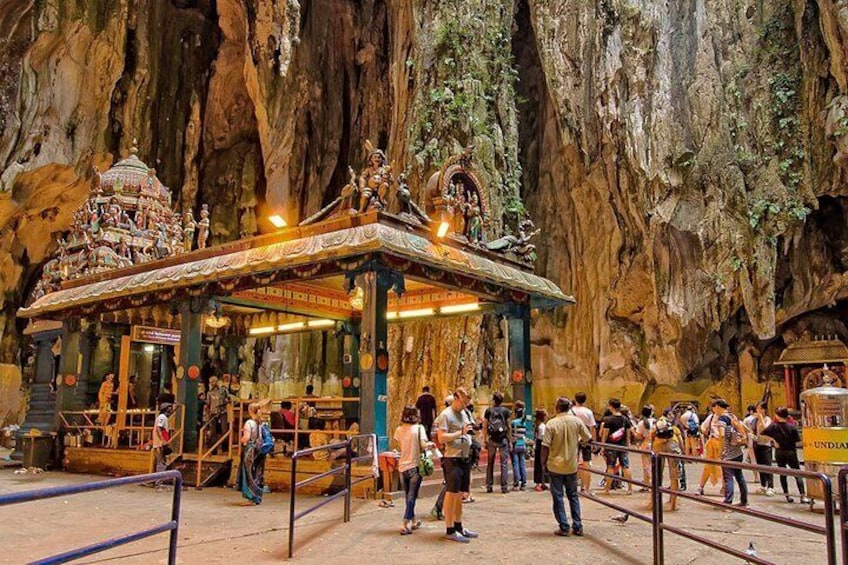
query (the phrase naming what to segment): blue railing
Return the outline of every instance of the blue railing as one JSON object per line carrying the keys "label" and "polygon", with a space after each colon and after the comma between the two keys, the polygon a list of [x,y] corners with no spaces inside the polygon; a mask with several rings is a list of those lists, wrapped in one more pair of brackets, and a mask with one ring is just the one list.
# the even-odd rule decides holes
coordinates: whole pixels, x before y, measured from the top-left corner
{"label": "blue railing", "polygon": [[[373,476],[368,475],[352,481],[352,466],[359,462],[373,460],[376,443],[376,434],[360,434],[336,443],[296,451],[292,456],[290,501],[289,512],[288,547],[289,558],[294,557],[294,529],[296,521],[340,497],[344,497],[344,505],[343,522],[348,522],[350,518],[352,487],[364,481],[374,480]],[[338,492],[325,498],[300,512],[296,512],[296,498],[298,488],[302,487],[326,477],[335,475],[344,472],[344,481],[345,487]],[[345,449],[345,455],[344,464],[297,482],[297,461],[303,457],[322,451],[332,452],[339,449]],[[352,443],[361,439],[369,439],[368,455],[354,457]]]}
{"label": "blue railing", "polygon": [[146,529],[105,540],[97,543],[31,562],[36,565],[63,563],[107,550],[165,532],[170,532],[168,564],[176,565],[176,558],[182,487],[182,475],[177,471],[171,470],[162,472],[119,478],[76,485],[62,486],[0,495],[0,507],[39,500],[112,488],[127,485],[152,482],[173,481],[174,489],[170,521]]}

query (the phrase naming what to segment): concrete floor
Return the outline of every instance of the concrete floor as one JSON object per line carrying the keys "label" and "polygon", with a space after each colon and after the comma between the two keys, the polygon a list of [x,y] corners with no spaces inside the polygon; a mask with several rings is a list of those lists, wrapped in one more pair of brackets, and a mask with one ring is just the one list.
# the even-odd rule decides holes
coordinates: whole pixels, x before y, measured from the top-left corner
{"label": "concrete floor", "polygon": [[[551,514],[549,494],[534,491],[488,494],[475,489],[476,502],[465,506],[465,525],[479,531],[481,537],[466,546],[442,540],[443,524],[425,520],[423,528],[410,536],[399,536],[402,507],[381,508],[373,501],[354,501],[352,522],[341,524],[342,502],[333,502],[297,523],[295,561],[302,563],[406,563],[564,563],[620,564],[651,563],[651,527],[632,518],[623,526],[609,519],[618,513],[591,501],[583,500],[585,538],[562,538],[552,535],[555,525]],[[171,494],[140,485],[0,508],[0,563],[20,563],[164,521],[169,517]],[[184,491],[178,558],[180,563],[272,563],[286,558],[288,494],[270,493],[261,506],[248,505],[234,490],[213,488],[200,491]],[[824,537],[767,523],[757,519],[684,501],[679,512],[666,515],[671,523],[744,550],[752,541],[760,556],[778,563],[825,563]],[[86,563],[166,563],[167,535],[162,535],[87,558]],[[732,563],[736,560],[672,534],[666,534],[666,564]],[[0,470],[0,493],[95,480],[99,477],[49,472],[37,475],[15,475],[11,469]],[[799,519],[823,524],[823,515],[810,513],[804,505],[784,503],[782,497],[751,496],[752,505]],[[645,507],[647,494],[611,494],[609,499],[634,509]],[[431,497],[419,500],[418,515],[426,515],[435,500]],[[695,477],[699,471],[696,466],[688,472]],[[305,496],[300,504],[310,504]],[[707,490],[717,494],[718,487]]]}

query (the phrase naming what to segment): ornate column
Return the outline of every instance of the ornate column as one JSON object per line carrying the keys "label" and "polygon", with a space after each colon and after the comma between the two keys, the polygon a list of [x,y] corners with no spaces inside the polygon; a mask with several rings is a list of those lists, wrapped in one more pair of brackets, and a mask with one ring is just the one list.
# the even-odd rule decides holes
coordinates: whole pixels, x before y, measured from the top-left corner
{"label": "ornate column", "polygon": [[513,401],[522,400],[526,404],[525,414],[532,414],[532,380],[530,340],[530,308],[526,305],[514,305],[508,314],[506,322],[508,326],[508,356],[509,376],[512,387],[512,393]]}
{"label": "ornate column", "polygon": [[198,397],[198,385],[202,356],[202,340],[203,318],[208,309],[208,299],[198,297],[187,300],[180,304],[181,326],[181,335],[177,376],[180,377],[177,392],[177,402],[185,405],[185,421],[180,423],[183,427],[184,441],[183,452],[194,452],[197,448],[197,426],[199,406]]}
{"label": "ornate column", "polygon": [[61,335],[61,329],[51,329],[37,333],[32,336],[35,347],[35,363],[33,381],[30,390],[29,406],[26,416],[26,420],[17,434],[16,450],[12,456],[14,460],[22,459],[20,435],[34,428],[43,432],[56,431],[56,394],[53,390],[57,359],[54,350],[57,340]]}
{"label": "ornate column", "polygon": [[82,368],[82,360],[81,347],[85,341],[79,318],[72,318],[63,322],[62,333],[62,344],[58,375],[55,411],[55,426],[59,425],[59,415],[61,411],[82,409],[84,405],[80,402],[80,396],[77,392]]}
{"label": "ornate column", "polygon": [[[89,396],[92,381],[97,381],[97,376],[92,374],[94,362],[94,357],[99,339],[99,324],[93,320],[83,320],[79,346],[81,355],[81,366],[80,371],[77,377],[77,383],[74,392],[74,404],[83,408],[87,407],[90,403]],[[99,382],[95,382],[96,385],[99,389]]]}
{"label": "ornate column", "polygon": [[388,303],[388,290],[393,287],[398,294],[403,293],[403,277],[399,274],[378,266],[356,277],[356,284],[364,291],[364,298],[359,343],[360,405],[360,428],[363,433],[373,433],[377,434],[378,450],[387,450],[389,444],[387,422],[387,373],[389,364],[387,346],[388,339],[386,314]]}

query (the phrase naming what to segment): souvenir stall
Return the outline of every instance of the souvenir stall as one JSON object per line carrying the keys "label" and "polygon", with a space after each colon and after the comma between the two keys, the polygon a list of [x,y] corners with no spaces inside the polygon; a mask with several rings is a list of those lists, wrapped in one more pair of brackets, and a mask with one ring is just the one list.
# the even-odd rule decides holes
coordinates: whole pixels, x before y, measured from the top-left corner
{"label": "souvenir stall", "polygon": [[[71,470],[137,472],[150,469],[132,460],[150,436],[146,415],[134,417],[131,410],[153,410],[162,397],[177,402],[174,463],[194,461],[199,485],[204,463],[230,464],[238,458],[238,430],[250,398],[272,398],[274,411],[293,411],[294,429],[275,429],[282,443],[298,445],[302,434],[338,436],[357,432],[376,434],[381,451],[388,446],[389,366],[388,325],[413,320],[495,313],[508,336],[508,361],[513,398],[531,402],[529,322],[531,308],[554,308],[574,301],[553,283],[533,273],[532,221],[521,221],[516,232],[486,243],[481,229],[487,213],[486,193],[475,174],[471,150],[448,160],[430,179],[424,208],[413,202],[403,174],[395,177],[382,150],[369,148],[365,166],[331,204],[292,228],[277,216],[278,232],[208,247],[209,211],[204,205],[196,222],[191,212],[171,213],[170,194],[134,154],[100,176],[69,237],[61,242],[57,259],[48,263],[32,302],[18,313],[24,319],[60,321],[62,328],[33,338],[45,348],[62,344],[58,370],[37,358],[36,381],[55,379],[56,387],[45,395],[46,413],[38,424],[77,437],[93,436],[93,440],[65,447],[66,466]],[[205,418],[213,385],[218,391],[224,381],[232,400],[217,420]],[[288,458],[269,458],[265,479],[272,488],[286,486]],[[305,474],[322,472],[333,464],[331,459],[300,466]],[[113,366],[114,383],[97,372]]]}

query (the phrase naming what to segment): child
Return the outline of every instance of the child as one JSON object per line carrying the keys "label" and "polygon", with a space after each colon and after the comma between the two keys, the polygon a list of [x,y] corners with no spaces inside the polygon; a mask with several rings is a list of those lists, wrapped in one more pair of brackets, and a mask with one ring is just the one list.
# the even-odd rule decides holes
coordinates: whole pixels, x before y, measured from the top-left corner
{"label": "child", "polygon": [[511,421],[512,438],[513,442],[511,453],[513,476],[513,490],[519,490],[524,491],[526,486],[526,445],[527,427],[529,423],[525,415],[525,403],[519,400],[515,402],[514,406],[516,418]]}

